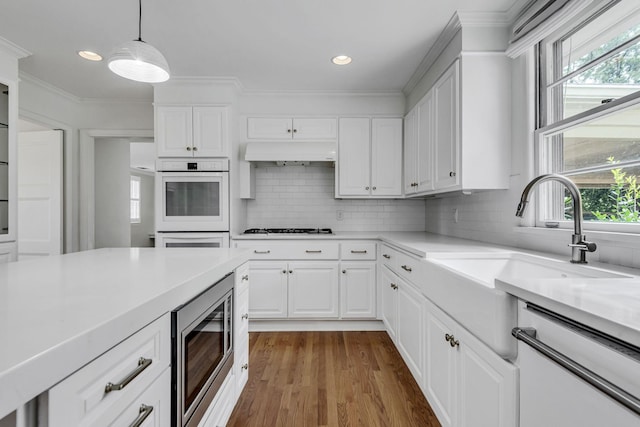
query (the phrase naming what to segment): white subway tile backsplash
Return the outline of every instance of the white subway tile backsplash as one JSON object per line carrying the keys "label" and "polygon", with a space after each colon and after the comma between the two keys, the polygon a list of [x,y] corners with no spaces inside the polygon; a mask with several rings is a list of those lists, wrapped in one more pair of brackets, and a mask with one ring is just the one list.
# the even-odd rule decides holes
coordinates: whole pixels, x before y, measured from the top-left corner
{"label": "white subway tile backsplash", "polygon": [[[247,226],[251,228],[256,227],[329,227],[337,231],[424,231],[426,221],[424,200],[394,200],[390,199],[378,200],[361,199],[341,200],[334,198],[335,188],[335,169],[323,165],[287,166],[283,167],[269,166],[256,167],[256,198],[247,202]],[[342,211],[342,220],[337,219],[337,210]]]}

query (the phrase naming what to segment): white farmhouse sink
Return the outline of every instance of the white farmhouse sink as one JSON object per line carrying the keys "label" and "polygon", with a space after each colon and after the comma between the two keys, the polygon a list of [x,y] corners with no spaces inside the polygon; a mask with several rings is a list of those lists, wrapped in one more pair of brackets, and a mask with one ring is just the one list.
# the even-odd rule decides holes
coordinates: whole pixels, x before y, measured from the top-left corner
{"label": "white farmhouse sink", "polygon": [[561,279],[566,278],[622,278],[627,276],[587,266],[572,264],[568,261],[563,261],[516,252],[488,252],[486,253],[445,253],[434,255],[426,261],[426,275],[422,285],[424,294],[466,328],[500,355],[505,358],[513,357],[516,352],[516,341],[511,337],[510,330],[516,326],[516,299],[505,292],[494,287],[495,278]]}
{"label": "white farmhouse sink", "polygon": [[554,259],[514,252],[506,253],[466,254],[448,254],[433,261],[479,282],[484,285],[493,288],[495,279],[501,277],[536,279],[585,278],[622,278],[627,276],[583,265],[573,264],[567,261],[561,261]]}

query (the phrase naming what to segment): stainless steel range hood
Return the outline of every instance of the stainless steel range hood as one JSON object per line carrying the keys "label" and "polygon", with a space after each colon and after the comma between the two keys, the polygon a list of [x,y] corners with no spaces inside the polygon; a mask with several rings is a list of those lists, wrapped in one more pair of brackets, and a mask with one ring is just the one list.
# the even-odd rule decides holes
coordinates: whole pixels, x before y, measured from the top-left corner
{"label": "stainless steel range hood", "polygon": [[275,162],[279,164],[291,163],[300,164],[311,162],[331,162],[336,160],[336,142],[288,142],[262,141],[260,142],[249,142],[246,147],[245,156],[245,161],[258,162]]}

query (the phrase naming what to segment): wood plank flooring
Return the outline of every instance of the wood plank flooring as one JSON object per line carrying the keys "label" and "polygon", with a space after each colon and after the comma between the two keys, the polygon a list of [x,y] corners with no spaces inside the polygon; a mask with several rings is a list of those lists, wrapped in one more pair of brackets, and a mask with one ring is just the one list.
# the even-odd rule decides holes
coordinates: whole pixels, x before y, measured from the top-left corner
{"label": "wood plank flooring", "polygon": [[249,379],[227,426],[243,427],[292,426],[363,426],[434,427],[440,425],[407,367],[386,332],[251,332],[250,336]]}

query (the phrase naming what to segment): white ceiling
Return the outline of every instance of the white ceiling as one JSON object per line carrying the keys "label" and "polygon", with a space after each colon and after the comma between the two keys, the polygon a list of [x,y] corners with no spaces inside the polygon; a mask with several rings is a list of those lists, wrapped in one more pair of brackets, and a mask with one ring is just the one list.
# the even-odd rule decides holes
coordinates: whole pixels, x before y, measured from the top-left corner
{"label": "white ceiling", "polygon": [[[247,90],[365,91],[369,90],[398,91],[405,85],[456,10],[472,12],[507,12],[518,0],[172,0],[143,0],[142,38],[163,52],[170,65],[173,77],[236,77]],[[118,43],[137,38],[138,0],[54,0],[20,0],[3,2],[0,18],[0,36],[33,54],[20,60],[20,70],[80,98],[152,99],[152,87],[147,84],[131,82],[110,73],[105,61],[94,63],[81,59],[76,53],[80,49],[94,50],[106,57]],[[332,65],[329,58],[340,53],[353,56],[353,63],[345,68]]]}

